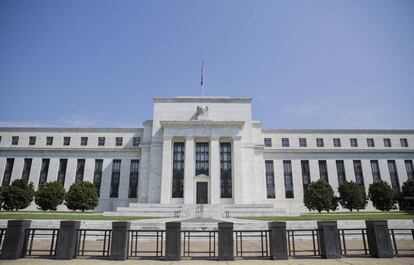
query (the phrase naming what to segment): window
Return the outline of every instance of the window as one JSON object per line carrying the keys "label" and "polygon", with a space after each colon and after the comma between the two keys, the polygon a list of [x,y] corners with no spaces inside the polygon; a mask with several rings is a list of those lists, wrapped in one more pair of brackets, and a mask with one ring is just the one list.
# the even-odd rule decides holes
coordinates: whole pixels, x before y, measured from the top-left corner
{"label": "window", "polygon": [[340,138],[333,138],[334,147],[341,147],[341,142]]}
{"label": "window", "polygon": [[266,182],[267,199],[268,198],[275,198],[275,191],[274,174],[274,170],[273,161],[271,160],[266,160],[265,163]]}
{"label": "window", "polygon": [[139,137],[133,137],[133,146],[139,146],[141,138]]}
{"label": "window", "polygon": [[7,158],[6,162],[6,166],[5,168],[2,182],[2,186],[8,186],[10,183],[11,178],[14,164],[14,158]]}
{"label": "window", "polygon": [[406,138],[400,138],[400,141],[401,147],[408,147],[408,142]]}
{"label": "window", "polygon": [[77,162],[77,168],[76,173],[75,182],[79,182],[83,181],[84,176],[85,164],[85,159],[78,159]]}
{"label": "window", "polygon": [[139,173],[139,160],[131,160],[130,169],[129,189],[128,197],[131,198],[137,198],[138,183]]}
{"label": "window", "polygon": [[358,147],[358,143],[356,138],[350,138],[350,141],[351,147]]}
{"label": "window", "polygon": [[289,160],[284,160],[283,162],[284,174],[285,192],[285,198],[294,198],[293,182],[292,175],[292,170],[291,161]]}
{"label": "window", "polygon": [[363,185],[364,185],[364,181],[362,167],[361,160],[353,160],[353,161],[355,176],[356,183]]}
{"label": "window", "polygon": [[413,164],[412,160],[405,160],[405,165],[407,173],[408,180],[409,180],[413,181],[414,179],[414,171]]}
{"label": "window", "polygon": [[303,186],[304,192],[307,189],[311,181],[310,178],[310,174],[309,161],[307,160],[302,160],[301,162],[302,176],[303,182]]}
{"label": "window", "polygon": [[81,146],[87,146],[88,142],[88,137],[81,137]]}
{"label": "window", "polygon": [[70,145],[71,138],[69,137],[64,137],[63,145],[68,146]]}
{"label": "window", "polygon": [[396,165],[395,160],[388,160],[387,163],[388,161],[389,174],[390,172],[391,185],[395,193],[398,194],[400,193],[400,188],[398,175]]}
{"label": "window", "polygon": [[59,164],[58,176],[57,180],[63,187],[65,183],[66,172],[67,168],[67,159],[60,159]]}
{"label": "window", "polygon": [[2,140],[2,136],[0,136],[0,144]]}
{"label": "window", "polygon": [[324,147],[324,142],[323,138],[316,138],[317,146],[318,147]]}
{"label": "window", "polygon": [[282,138],[282,147],[289,147],[289,138]]}
{"label": "window", "polygon": [[196,143],[196,162],[195,167],[196,175],[202,174],[209,175],[209,144],[207,143]]}
{"label": "window", "polygon": [[40,173],[38,186],[39,186],[47,181],[48,173],[50,161],[50,159],[42,159],[41,169]]}
{"label": "window", "polygon": [[232,157],[231,150],[231,143],[220,143],[220,173],[221,179],[220,177],[221,189],[221,198],[231,198],[232,196],[232,164],[231,155]]}
{"label": "window", "polygon": [[381,178],[379,166],[378,160],[372,160],[370,161],[372,173],[373,178],[373,182],[375,183],[381,180]]}
{"label": "window", "polygon": [[328,175],[327,164],[326,160],[319,160],[318,163],[319,164],[320,178],[321,179],[329,183]]}
{"label": "window", "polygon": [[118,198],[119,189],[120,177],[121,160],[117,159],[114,159],[112,165],[112,174],[111,179],[110,194],[110,198]]}
{"label": "window", "polygon": [[299,143],[300,147],[307,147],[307,142],[306,138],[299,138]]}
{"label": "window", "polygon": [[270,138],[264,138],[264,145],[267,147],[271,147],[272,145],[272,139]]}
{"label": "window", "polygon": [[123,137],[116,137],[116,146],[122,146],[123,142]]}
{"label": "window", "polygon": [[370,147],[375,147],[374,140],[373,138],[367,138],[367,146]]}
{"label": "window", "polygon": [[105,144],[105,137],[98,137],[98,146],[104,146]]}
{"label": "window", "polygon": [[29,139],[29,145],[35,145],[36,143],[36,136],[30,136]]}
{"label": "window", "polygon": [[103,162],[103,160],[101,159],[96,159],[95,162],[94,174],[93,183],[97,189],[98,197],[100,196],[100,192],[102,176]]}
{"label": "window", "polygon": [[46,138],[46,145],[51,146],[53,143],[53,137],[49,136],[47,137]]}
{"label": "window", "polygon": [[391,142],[390,138],[385,138],[383,139],[384,143],[384,147],[391,147]]}
{"label": "window", "polygon": [[184,168],[185,144],[181,142],[175,142],[173,146],[173,169],[172,190],[172,197],[175,198],[183,198],[184,173]]}
{"label": "window", "polygon": [[338,182],[339,185],[343,184],[346,180],[346,176],[345,172],[344,161],[342,160],[336,160],[336,166],[337,170]]}
{"label": "window", "polygon": [[22,173],[22,179],[24,179],[28,181],[30,176],[32,161],[32,159],[30,158],[26,158],[25,157],[24,162]]}
{"label": "window", "polygon": [[14,145],[18,145],[19,140],[19,136],[12,136],[12,140],[11,144]]}

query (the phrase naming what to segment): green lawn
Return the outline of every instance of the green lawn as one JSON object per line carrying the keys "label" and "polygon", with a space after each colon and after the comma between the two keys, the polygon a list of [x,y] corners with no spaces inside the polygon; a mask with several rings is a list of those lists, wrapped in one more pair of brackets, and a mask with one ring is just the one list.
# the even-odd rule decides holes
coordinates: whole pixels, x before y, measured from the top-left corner
{"label": "green lawn", "polygon": [[396,219],[414,219],[414,212],[407,212],[399,211],[397,212],[356,212],[326,213],[321,213],[303,214],[299,216],[278,216],[256,217],[246,217],[242,219],[270,221],[296,221],[319,220],[372,220],[381,219],[385,220]]}

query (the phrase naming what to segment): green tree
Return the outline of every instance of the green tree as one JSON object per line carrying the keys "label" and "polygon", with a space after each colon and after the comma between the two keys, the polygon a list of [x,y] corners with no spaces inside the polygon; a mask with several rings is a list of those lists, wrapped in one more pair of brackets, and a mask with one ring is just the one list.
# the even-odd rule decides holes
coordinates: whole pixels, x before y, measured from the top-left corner
{"label": "green tree", "polygon": [[352,181],[348,182],[346,181],[338,187],[338,191],[340,196],[340,203],[343,208],[348,209],[352,212],[355,209],[359,211],[360,209],[364,209],[366,207],[367,203],[367,198],[364,186],[360,184],[356,183]]}
{"label": "green tree", "polygon": [[325,180],[320,180],[311,183],[305,191],[304,196],[304,203],[306,207],[310,210],[317,210],[319,213],[323,210],[329,211],[332,207],[332,203],[334,199],[334,193],[332,187]]}
{"label": "green tree", "polygon": [[32,182],[28,183],[26,179],[17,179],[12,182],[12,184],[8,186],[2,187],[1,191],[1,195],[3,202],[3,208],[7,210],[17,210],[27,208],[33,200],[34,190]]}
{"label": "green tree", "polygon": [[65,193],[66,193],[62,185],[56,181],[52,181],[54,182],[48,182],[41,184],[39,188],[35,193],[35,202],[39,207],[42,211],[56,211],[57,207],[58,206],[62,204],[65,198]]}
{"label": "green tree", "polygon": [[407,181],[403,183],[402,188],[402,192],[403,196],[414,196],[414,181],[410,180],[407,180]]}
{"label": "green tree", "polygon": [[85,181],[75,183],[71,185],[66,195],[65,199],[65,203],[68,208],[69,209],[74,211],[79,210],[83,211],[87,210],[91,210],[95,208],[98,204],[98,196],[96,187],[92,183]]}
{"label": "green tree", "polygon": [[369,190],[368,195],[373,204],[374,207],[379,210],[384,211],[389,211],[392,209],[396,202],[396,200],[394,192],[392,188],[387,182],[383,181],[379,181],[377,182],[369,185]]}

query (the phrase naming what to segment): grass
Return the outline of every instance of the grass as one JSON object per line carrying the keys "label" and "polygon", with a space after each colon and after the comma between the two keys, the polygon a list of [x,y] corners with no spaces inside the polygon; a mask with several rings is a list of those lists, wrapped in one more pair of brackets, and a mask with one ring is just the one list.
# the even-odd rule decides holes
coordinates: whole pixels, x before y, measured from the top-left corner
{"label": "grass", "polygon": [[299,216],[277,216],[255,217],[244,217],[243,219],[257,220],[268,221],[305,221],[328,220],[375,220],[382,219],[380,220],[403,219],[414,219],[414,212],[408,212],[398,211],[396,212],[355,212],[325,213],[319,213],[303,214]]}

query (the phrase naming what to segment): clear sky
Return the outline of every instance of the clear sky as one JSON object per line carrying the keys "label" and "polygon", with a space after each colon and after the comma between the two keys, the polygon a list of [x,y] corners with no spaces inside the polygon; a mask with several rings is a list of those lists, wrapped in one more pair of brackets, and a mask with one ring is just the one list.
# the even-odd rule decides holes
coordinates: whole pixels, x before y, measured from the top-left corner
{"label": "clear sky", "polygon": [[91,0],[0,0],[0,126],[135,127],[141,127],[143,121],[152,117],[152,98],[157,96],[200,96],[200,61],[205,60],[205,78],[206,96],[253,97],[253,118],[262,121],[264,128],[414,128],[414,1],[387,0],[326,1],[204,0],[121,1]]}

